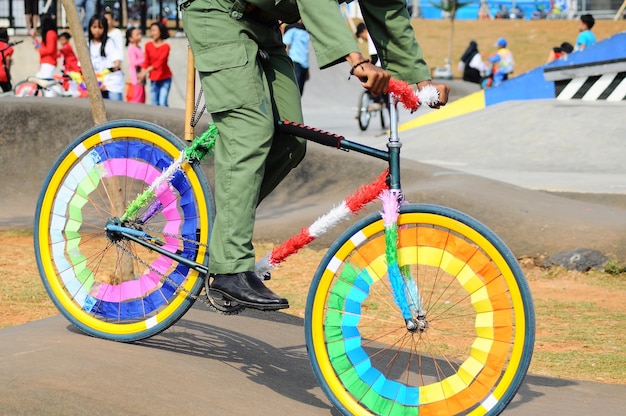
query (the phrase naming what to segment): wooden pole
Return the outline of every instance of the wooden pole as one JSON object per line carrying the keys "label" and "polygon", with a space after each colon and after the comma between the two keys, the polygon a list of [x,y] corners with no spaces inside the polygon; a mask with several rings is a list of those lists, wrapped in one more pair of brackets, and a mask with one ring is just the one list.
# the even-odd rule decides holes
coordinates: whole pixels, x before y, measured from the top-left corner
{"label": "wooden pole", "polygon": [[194,129],[191,125],[191,123],[195,106],[195,63],[193,54],[189,45],[188,48],[188,55],[186,89],[185,114],[185,122],[184,139],[188,141],[193,141],[195,137],[195,133]]}
{"label": "wooden pole", "polygon": [[[70,28],[70,31],[75,41],[76,50],[81,67],[83,78],[86,84],[93,118],[96,126],[105,123],[107,120],[106,110],[95,72],[91,61],[89,49],[85,38],[76,7],[73,0],[62,0]],[[120,282],[134,279],[135,274],[134,271],[133,260],[129,255],[122,250],[118,248],[117,252],[118,260],[114,275],[107,278],[109,284],[116,284]],[[110,197],[113,211],[117,217],[122,215],[126,209],[124,196],[120,182],[115,176],[106,182],[105,186]]]}
{"label": "wooden pole", "polygon": [[618,21],[621,17],[623,12],[626,7],[626,0],[624,0],[624,1],[617,12],[614,18],[614,21]]}
{"label": "wooden pole", "polygon": [[75,4],[73,0],[61,0],[65,10],[71,33],[75,42],[76,49],[81,66],[83,78],[87,87],[88,94],[94,122],[97,126],[107,121],[106,111],[102,96],[91,60],[89,50]]}

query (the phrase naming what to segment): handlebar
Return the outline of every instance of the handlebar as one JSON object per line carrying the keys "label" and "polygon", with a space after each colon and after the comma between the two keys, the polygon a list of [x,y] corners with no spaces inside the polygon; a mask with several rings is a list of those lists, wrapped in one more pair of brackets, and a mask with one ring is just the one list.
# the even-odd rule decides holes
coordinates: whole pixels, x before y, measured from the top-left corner
{"label": "handlebar", "polygon": [[391,78],[388,87],[388,93],[392,93],[397,100],[402,103],[404,107],[412,112],[416,111],[423,104],[429,105],[438,103],[439,95],[437,90],[434,86],[428,85],[416,93],[406,82]]}
{"label": "handlebar", "polygon": [[8,42],[6,47],[0,50],[0,52],[5,52],[3,51],[7,50],[13,46],[17,45],[23,42],[23,40],[18,40],[20,41],[12,42]]}

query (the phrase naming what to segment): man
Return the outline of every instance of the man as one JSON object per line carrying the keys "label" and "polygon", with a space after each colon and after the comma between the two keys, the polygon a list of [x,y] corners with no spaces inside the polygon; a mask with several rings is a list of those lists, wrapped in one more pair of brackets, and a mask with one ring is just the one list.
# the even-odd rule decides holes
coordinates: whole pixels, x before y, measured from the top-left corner
{"label": "man", "polygon": [[37,22],[39,15],[39,8],[38,10],[39,0],[24,0],[24,7],[27,30],[28,35],[32,37],[36,35],[38,23]]}
{"label": "man", "polygon": [[83,27],[83,31],[86,35],[88,32],[88,22],[95,13],[96,11],[96,0],[75,0],[74,3],[77,9],[78,16],[80,17],[82,26]]}
{"label": "man", "polygon": [[[364,57],[343,18],[336,0],[187,0],[182,5],[184,25],[206,97],[206,105],[220,134],[214,150],[216,216],[210,244],[211,293],[220,295],[248,307],[266,310],[275,310],[288,307],[288,301],[274,294],[253,272],[255,260],[252,238],[256,207],[305,156],[305,140],[275,132],[276,121],[283,119],[301,123],[303,119],[298,86],[295,80],[293,67],[283,44],[278,20],[291,24],[301,18],[311,37],[319,66],[325,68],[347,60],[351,68],[350,73],[375,95],[386,93],[390,75],[421,87],[430,84],[430,72],[413,34],[404,0],[361,0],[360,5],[372,38],[377,42],[385,69],[377,67]],[[449,86],[437,85],[440,96],[436,109],[447,102]]]}
{"label": "man", "polygon": [[287,53],[293,62],[296,79],[299,87],[300,93],[302,95],[305,82],[309,79],[309,49],[310,37],[305,27],[300,20],[296,23],[288,25],[285,28],[283,40],[287,48]]}

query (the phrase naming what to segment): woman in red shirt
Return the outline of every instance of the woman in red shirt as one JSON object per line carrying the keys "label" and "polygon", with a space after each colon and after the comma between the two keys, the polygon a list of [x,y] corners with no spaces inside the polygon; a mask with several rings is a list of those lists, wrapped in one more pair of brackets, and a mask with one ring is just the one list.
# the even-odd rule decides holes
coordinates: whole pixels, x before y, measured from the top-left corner
{"label": "woman in red shirt", "polygon": [[40,59],[40,67],[35,77],[46,79],[52,79],[55,70],[56,70],[58,54],[58,37],[56,23],[56,21],[51,17],[47,15],[42,18],[41,27],[42,38],[40,42],[33,36],[35,47],[39,51]]}
{"label": "woman in red shirt", "polygon": [[155,22],[150,27],[150,35],[153,41],[146,44],[145,49],[145,58],[142,67],[143,69],[138,76],[139,81],[142,82],[148,74],[150,81],[151,101],[153,105],[168,106],[168,97],[171,86],[172,73],[168,65],[168,61],[170,49],[170,45],[163,41],[169,38],[169,33],[165,25]]}

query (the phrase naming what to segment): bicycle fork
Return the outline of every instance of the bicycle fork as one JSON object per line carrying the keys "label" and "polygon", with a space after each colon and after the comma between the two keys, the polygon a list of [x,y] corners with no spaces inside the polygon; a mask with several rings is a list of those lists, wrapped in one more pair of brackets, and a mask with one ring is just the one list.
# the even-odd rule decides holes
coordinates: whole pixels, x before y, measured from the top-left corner
{"label": "bicycle fork", "polygon": [[404,267],[400,268],[398,261],[398,219],[400,205],[406,202],[401,188],[400,171],[400,150],[402,146],[398,132],[398,116],[397,101],[393,94],[389,94],[389,100],[388,105],[390,113],[390,134],[387,145],[389,158],[389,191],[383,194],[381,198],[383,202],[383,220],[385,225],[386,255],[388,275],[392,290],[395,303],[401,310],[407,330],[411,332],[424,332],[429,326],[422,306],[422,302],[417,283],[410,275],[410,271]]}

